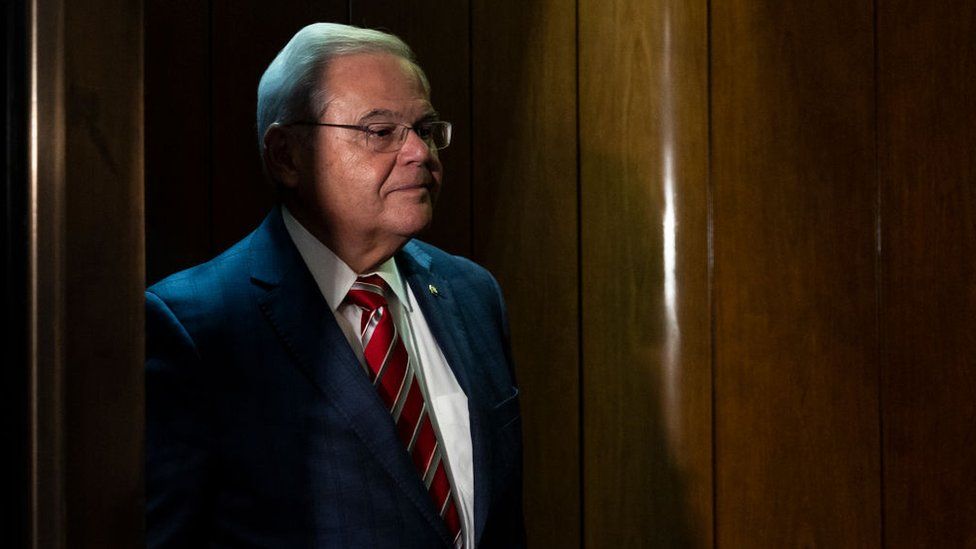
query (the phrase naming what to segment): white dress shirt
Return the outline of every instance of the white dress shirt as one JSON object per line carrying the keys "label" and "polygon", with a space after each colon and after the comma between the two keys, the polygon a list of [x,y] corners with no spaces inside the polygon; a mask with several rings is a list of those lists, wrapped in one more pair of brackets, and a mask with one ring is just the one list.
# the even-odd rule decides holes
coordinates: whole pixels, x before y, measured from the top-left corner
{"label": "white dress shirt", "polygon": [[[432,409],[431,420],[444,445],[447,471],[458,494],[457,502],[466,547],[474,547],[474,483],[471,438],[467,400],[435,339],[410,287],[400,276],[395,261],[391,257],[375,271],[390,287],[394,295],[388,297],[388,302],[411,363],[417,366],[420,387]],[[284,223],[286,228],[362,366],[366,368],[361,341],[356,327],[360,326],[362,310],[358,307],[343,301],[357,278],[356,273],[294,218],[285,207],[281,206]]]}

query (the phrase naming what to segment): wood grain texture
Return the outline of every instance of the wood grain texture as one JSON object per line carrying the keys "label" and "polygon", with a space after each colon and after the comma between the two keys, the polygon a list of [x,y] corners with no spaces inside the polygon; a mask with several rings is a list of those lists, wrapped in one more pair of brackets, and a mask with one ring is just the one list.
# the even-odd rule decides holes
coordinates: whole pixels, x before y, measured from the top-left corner
{"label": "wood grain texture", "polygon": [[708,167],[707,2],[637,1],[580,2],[580,117],[582,265],[584,491],[585,547],[712,547],[712,502],[710,308],[708,297],[707,171]]}
{"label": "wood grain texture", "polygon": [[27,465],[29,522],[26,526],[29,542],[42,547],[62,547],[65,542],[65,479],[64,416],[65,380],[64,349],[66,312],[64,295],[65,267],[64,251],[66,230],[64,217],[67,127],[65,83],[65,54],[64,9],[60,1],[32,3],[36,16],[30,28],[25,30],[27,51],[33,50],[32,58],[25,58],[27,86],[23,90],[30,97],[25,106],[26,127],[37,133],[25,131],[27,175],[25,183],[26,283],[26,334],[28,381],[27,409],[29,432],[26,442],[31,457]]}
{"label": "wood grain texture", "polygon": [[142,20],[142,1],[96,0],[83,7],[65,6],[65,134],[64,278],[65,335],[61,351],[64,365],[64,393],[60,396],[65,431],[64,478],[64,541],[71,547],[135,547],[142,544],[143,502],[143,325],[144,252],[143,243],[143,27],[131,23]]}
{"label": "wood grain texture", "polygon": [[875,296],[875,175],[872,2],[831,0],[826,2],[731,0],[712,3],[711,30],[712,172],[714,219],[716,541],[719,547],[879,547],[881,533],[877,338]]}
{"label": "wood grain texture", "polygon": [[147,286],[167,275],[207,260],[212,256],[210,185],[211,171],[210,25],[209,18],[209,3],[192,0],[145,0],[145,145]]}
{"label": "wood grain texture", "polygon": [[262,175],[255,121],[257,88],[261,76],[268,65],[295,33],[306,25],[317,22],[348,23],[348,3],[344,0],[282,0],[270,3],[256,0],[212,0],[212,122],[213,126],[212,209],[214,253],[223,250],[253,230],[268,212],[273,202],[271,188]]}
{"label": "wood grain texture", "polygon": [[885,537],[889,547],[976,547],[976,440],[976,354],[976,155],[976,41],[976,6],[963,0],[930,3],[916,0],[880,1],[878,19],[880,176],[882,187],[881,327],[884,364],[883,381]]}
{"label": "wood grain texture", "polygon": [[467,1],[445,0],[414,0],[409,2],[390,0],[351,0],[351,24],[383,30],[397,35],[411,46],[427,76],[432,88],[432,101],[442,118],[453,123],[452,145],[439,153],[445,170],[444,186],[437,203],[433,224],[420,238],[452,253],[467,256],[471,255],[471,111],[469,27],[470,7]]}
{"label": "wood grain texture", "polygon": [[528,3],[501,3],[482,1],[472,2],[473,178],[473,257],[496,275],[507,297],[517,372],[520,384],[525,451],[525,504],[529,541],[532,546],[572,547],[580,544],[578,374],[577,185],[575,11],[572,3],[550,0]]}

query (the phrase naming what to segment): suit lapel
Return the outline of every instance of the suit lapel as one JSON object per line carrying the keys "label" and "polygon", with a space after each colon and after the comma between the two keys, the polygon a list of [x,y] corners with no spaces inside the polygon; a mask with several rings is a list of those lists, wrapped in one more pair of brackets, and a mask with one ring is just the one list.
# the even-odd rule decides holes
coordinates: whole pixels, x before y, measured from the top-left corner
{"label": "suit lapel", "polygon": [[431,257],[410,241],[396,257],[399,269],[410,285],[427,322],[450,367],[468,399],[469,418],[471,429],[475,500],[474,504],[476,544],[480,539],[485,524],[490,503],[490,428],[488,413],[489,399],[478,382],[476,373],[479,367],[471,350],[470,339],[460,308],[463,304],[463,296],[447,277],[441,276],[436,265],[432,265]]}
{"label": "suit lapel", "polygon": [[348,424],[435,530],[447,543],[449,534],[396,434],[392,420],[375,389],[364,374],[362,368],[319,289],[284,227],[280,212],[277,208],[265,221],[252,238],[251,252],[252,280],[255,286],[259,306],[304,374],[323,394],[327,400],[346,420]]}

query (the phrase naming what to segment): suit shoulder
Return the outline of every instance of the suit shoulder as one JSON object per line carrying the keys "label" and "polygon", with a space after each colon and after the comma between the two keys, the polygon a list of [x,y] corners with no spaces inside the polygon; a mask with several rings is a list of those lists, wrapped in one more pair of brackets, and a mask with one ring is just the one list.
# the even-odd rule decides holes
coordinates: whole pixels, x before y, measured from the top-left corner
{"label": "suit shoulder", "polygon": [[407,245],[404,251],[411,255],[414,260],[423,265],[439,276],[449,281],[454,289],[460,292],[468,300],[474,300],[485,304],[488,309],[501,317],[506,316],[503,293],[499,284],[495,278],[488,270],[469,259],[461,256],[451,254],[425,242],[414,240]]}
{"label": "suit shoulder", "polygon": [[406,246],[406,251],[421,261],[436,267],[439,273],[446,275],[466,277],[497,285],[494,277],[486,268],[463,256],[451,254],[429,243],[414,239]]}
{"label": "suit shoulder", "polygon": [[229,296],[245,290],[244,286],[249,279],[249,271],[248,248],[253,234],[246,237],[213,259],[168,276],[148,288],[146,293],[155,295],[179,316],[191,311],[201,313],[208,308],[226,306]]}

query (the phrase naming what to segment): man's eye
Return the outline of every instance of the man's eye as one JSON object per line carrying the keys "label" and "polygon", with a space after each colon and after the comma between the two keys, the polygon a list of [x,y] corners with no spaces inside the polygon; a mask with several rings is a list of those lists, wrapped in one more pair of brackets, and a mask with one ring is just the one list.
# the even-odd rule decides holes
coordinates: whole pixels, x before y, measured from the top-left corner
{"label": "man's eye", "polygon": [[423,139],[430,139],[432,132],[432,128],[430,124],[422,124],[415,127],[415,132]]}
{"label": "man's eye", "polygon": [[373,137],[381,139],[386,139],[391,138],[394,134],[396,127],[395,125],[381,124],[379,125],[372,125],[367,128],[370,137]]}

